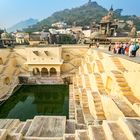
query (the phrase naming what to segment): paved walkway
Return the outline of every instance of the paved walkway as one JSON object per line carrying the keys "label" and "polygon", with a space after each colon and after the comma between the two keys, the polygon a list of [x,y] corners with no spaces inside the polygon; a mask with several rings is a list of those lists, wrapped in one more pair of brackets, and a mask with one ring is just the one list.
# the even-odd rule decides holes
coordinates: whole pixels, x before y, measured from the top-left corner
{"label": "paved walkway", "polygon": [[140,64],[140,49],[138,50],[137,55],[136,57],[130,57],[125,55],[119,54],[114,54],[111,52],[109,52],[107,47],[101,47],[97,49],[96,47],[95,50],[99,50],[99,51],[112,55],[116,55],[114,56],[120,57],[124,59],[126,59],[133,62],[138,63]]}

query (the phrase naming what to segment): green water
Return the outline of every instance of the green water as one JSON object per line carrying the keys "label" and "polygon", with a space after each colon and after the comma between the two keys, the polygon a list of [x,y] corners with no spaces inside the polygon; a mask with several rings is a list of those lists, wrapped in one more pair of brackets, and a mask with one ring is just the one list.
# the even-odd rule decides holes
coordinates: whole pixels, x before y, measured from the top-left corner
{"label": "green water", "polygon": [[0,118],[16,118],[22,120],[20,121],[25,121],[25,120],[34,118],[34,116],[38,115],[42,115],[61,116],[67,116],[68,119],[69,109],[69,87],[66,85],[29,85],[27,86],[23,86],[10,97],[5,103],[0,106]]}

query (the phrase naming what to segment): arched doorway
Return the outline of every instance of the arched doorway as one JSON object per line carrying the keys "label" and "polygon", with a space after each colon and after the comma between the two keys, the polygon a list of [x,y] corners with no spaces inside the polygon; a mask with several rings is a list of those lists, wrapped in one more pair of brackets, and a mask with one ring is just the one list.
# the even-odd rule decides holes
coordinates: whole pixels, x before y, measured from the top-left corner
{"label": "arched doorway", "polygon": [[42,76],[46,76],[50,73],[48,73],[48,69],[46,68],[42,68],[41,70],[41,74]]}
{"label": "arched doorway", "polygon": [[57,72],[55,68],[51,68],[50,71],[50,76],[54,76],[57,75]]}
{"label": "arched doorway", "polygon": [[4,64],[3,63],[3,61],[1,57],[0,58],[0,65]]}
{"label": "arched doorway", "polygon": [[11,78],[8,77],[4,78],[4,82],[3,80],[4,85],[9,85],[10,83],[10,79]]}
{"label": "arched doorway", "polygon": [[33,75],[40,75],[40,72],[38,68],[34,68],[33,71]]}

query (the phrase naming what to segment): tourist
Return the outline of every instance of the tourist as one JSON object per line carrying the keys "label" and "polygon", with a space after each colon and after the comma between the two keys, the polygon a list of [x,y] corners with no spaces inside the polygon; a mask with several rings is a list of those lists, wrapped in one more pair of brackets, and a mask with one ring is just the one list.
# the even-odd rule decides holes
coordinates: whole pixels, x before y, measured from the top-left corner
{"label": "tourist", "polygon": [[132,42],[129,48],[129,57],[133,56],[132,55],[132,51],[134,48],[134,43]]}
{"label": "tourist", "polygon": [[119,42],[118,49],[118,54],[121,54],[123,46],[123,45],[122,41],[120,44]]}
{"label": "tourist", "polygon": [[129,51],[129,48],[130,44],[128,43],[126,43],[125,51],[125,55],[128,55]]}
{"label": "tourist", "polygon": [[118,45],[116,41],[113,49],[113,53],[116,54],[117,52],[117,46],[118,48],[117,44]]}
{"label": "tourist", "polygon": [[123,54],[125,54],[126,44],[127,43],[123,43],[121,51],[121,54],[125,55]]}
{"label": "tourist", "polygon": [[134,56],[135,58],[136,54],[136,53],[139,48],[139,44],[136,42],[134,45],[133,49],[132,47],[132,53],[131,51],[132,56]]}
{"label": "tourist", "polygon": [[117,54],[119,54],[120,47],[120,43],[118,42],[117,41],[115,48]]}
{"label": "tourist", "polygon": [[99,45],[100,45],[98,41],[96,44],[97,49],[98,47],[99,49]]}
{"label": "tourist", "polygon": [[111,51],[112,46],[111,41],[108,47],[108,51]]}

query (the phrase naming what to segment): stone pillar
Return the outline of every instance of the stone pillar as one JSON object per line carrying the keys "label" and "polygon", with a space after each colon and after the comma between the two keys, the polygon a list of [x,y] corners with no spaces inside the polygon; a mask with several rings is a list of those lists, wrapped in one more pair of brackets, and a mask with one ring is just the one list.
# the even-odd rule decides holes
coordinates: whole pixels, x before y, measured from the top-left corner
{"label": "stone pillar", "polygon": [[109,22],[107,25],[107,35],[111,34],[109,32]]}
{"label": "stone pillar", "polygon": [[60,76],[60,65],[58,69],[56,69],[57,71],[57,76]]}

